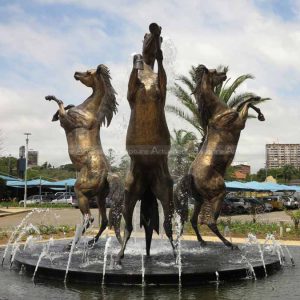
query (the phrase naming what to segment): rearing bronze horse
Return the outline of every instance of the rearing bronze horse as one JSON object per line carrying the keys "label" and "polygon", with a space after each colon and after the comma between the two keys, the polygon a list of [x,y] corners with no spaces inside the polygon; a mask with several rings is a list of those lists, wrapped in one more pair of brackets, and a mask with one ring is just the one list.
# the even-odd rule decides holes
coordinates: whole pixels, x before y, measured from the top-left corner
{"label": "rearing bronze horse", "polygon": [[46,100],[54,100],[60,108],[53,118],[53,122],[59,119],[61,125],[64,129],[67,137],[69,156],[76,169],[79,173],[74,187],[79,203],[79,207],[83,216],[85,217],[83,232],[88,228],[93,221],[89,206],[89,199],[96,195],[99,212],[101,215],[101,225],[99,231],[90,244],[96,242],[102,233],[107,228],[108,220],[106,214],[106,198],[110,193],[113,198],[113,202],[110,215],[111,226],[114,226],[115,232],[118,239],[121,243],[120,228],[120,210],[123,200],[123,190],[120,186],[120,180],[113,174],[109,174],[109,165],[103,152],[100,139],[100,129],[101,125],[110,125],[113,115],[117,110],[117,103],[114,90],[111,84],[109,70],[105,65],[100,65],[95,69],[89,70],[85,72],[75,72],[74,78],[88,87],[92,87],[93,93],[83,103],[77,106],[70,105],[65,108],[62,101],[53,96],[45,96]]}
{"label": "rearing bronze horse", "polygon": [[192,226],[195,231],[198,240],[201,244],[205,244],[198,229],[198,217],[200,213],[200,223],[205,224],[221,239],[226,246],[233,247],[231,243],[222,236],[217,227],[217,220],[219,216],[225,194],[225,187],[224,178],[226,169],[231,163],[234,157],[241,132],[244,128],[248,115],[248,110],[251,106],[258,114],[258,119],[264,122],[264,117],[258,108],[252,104],[261,98],[257,97],[251,98],[242,103],[235,109],[231,109],[222,101],[218,97],[214,91],[215,87],[223,82],[226,78],[226,73],[213,70],[209,70],[203,65],[199,65],[196,70],[197,82],[196,88],[194,92],[201,118],[202,124],[206,129],[206,135],[200,151],[191,166],[188,175],[184,176],[175,189],[174,200],[176,209],[180,215],[183,222],[187,221],[188,213],[187,206],[188,198],[191,197],[195,200],[194,210],[191,219]]}
{"label": "rearing bronze horse", "polygon": [[[160,36],[161,28],[157,24],[153,23],[149,25],[150,33],[145,35],[143,45],[143,55],[135,55],[134,62],[128,85],[128,93],[127,97],[131,110],[131,114],[127,134],[126,147],[131,159],[130,170],[126,178],[125,191],[125,202],[123,215],[125,220],[125,234],[122,248],[118,256],[119,259],[123,258],[126,245],[133,229],[132,222],[133,211],[137,201],[141,200],[140,224],[144,226],[146,238],[146,252],[149,256],[153,230],[159,231],[159,224],[158,207],[157,198],[161,201],[164,213],[164,228],[174,250],[172,235],[173,197],[173,182],[168,169],[168,153],[170,149],[170,136],[166,121],[164,109],[165,105],[167,77],[163,65],[163,56],[160,47],[162,40]],[[154,73],[153,67],[156,59],[158,66],[158,74]]]}

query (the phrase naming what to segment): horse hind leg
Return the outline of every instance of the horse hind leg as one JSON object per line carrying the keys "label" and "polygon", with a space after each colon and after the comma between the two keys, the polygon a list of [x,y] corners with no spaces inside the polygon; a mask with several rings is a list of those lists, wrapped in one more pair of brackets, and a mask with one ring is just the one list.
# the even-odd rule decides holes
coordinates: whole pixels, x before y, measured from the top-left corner
{"label": "horse hind leg", "polygon": [[104,230],[107,228],[108,222],[107,216],[106,213],[106,208],[105,201],[101,201],[99,204],[99,212],[101,216],[101,222],[99,230],[95,237],[93,238],[88,242],[89,246],[93,246],[96,242],[97,243]]}
{"label": "horse hind leg", "polygon": [[174,212],[173,199],[173,182],[171,178],[172,177],[168,178],[157,178],[157,181],[155,186],[154,187],[154,193],[156,196],[161,202],[163,208],[164,216],[164,222],[163,224],[166,235],[168,238],[172,247],[174,257],[176,257],[176,253],[172,234],[172,220]]}
{"label": "horse hind leg", "polygon": [[214,221],[209,223],[208,224],[209,229],[228,247],[232,248],[233,249],[238,249],[238,247],[226,239],[220,232],[217,226],[217,220],[220,214],[221,209],[223,201],[225,194],[225,192],[223,192],[219,194],[219,195],[212,199],[211,204],[212,202],[212,208],[214,212]]}
{"label": "horse hind leg", "polygon": [[202,202],[200,202],[197,200],[195,200],[194,208],[193,213],[190,220],[192,227],[194,230],[197,237],[197,240],[200,242],[201,246],[205,246],[206,245],[206,241],[204,241],[202,237],[198,228],[198,217],[201,210]]}
{"label": "horse hind leg", "polygon": [[103,191],[98,195],[96,196],[97,198],[97,203],[99,211],[99,213],[101,217],[101,222],[99,230],[95,237],[91,240],[90,240],[88,244],[91,246],[93,246],[99,239],[104,230],[106,229],[108,224],[108,220],[106,212],[106,204],[105,200],[108,194],[109,191],[106,186]]}
{"label": "horse hind leg", "polygon": [[117,263],[121,264],[120,263],[122,258],[124,258],[124,254],[128,240],[129,240],[133,229],[132,219],[133,213],[136,203],[138,199],[138,195],[134,193],[130,193],[127,191],[125,191],[125,201],[123,215],[125,222],[125,226],[123,243],[120,251],[118,254],[117,259]]}
{"label": "horse hind leg", "polygon": [[[79,207],[83,217],[82,230],[80,236],[76,237],[75,244],[76,245],[80,239],[80,238],[90,226],[93,223],[94,219],[92,215],[91,214],[89,206],[88,198],[75,184],[75,192],[78,199]],[[72,242],[68,244],[67,249],[70,250],[72,245]]]}

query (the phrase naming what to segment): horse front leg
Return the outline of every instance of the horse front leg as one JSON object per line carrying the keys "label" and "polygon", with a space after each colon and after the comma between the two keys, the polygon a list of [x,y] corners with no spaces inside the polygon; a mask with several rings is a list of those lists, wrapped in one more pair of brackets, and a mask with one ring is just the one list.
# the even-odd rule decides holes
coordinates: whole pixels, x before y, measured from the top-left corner
{"label": "horse front leg", "polygon": [[261,110],[252,104],[249,104],[249,108],[251,108],[255,111],[257,112],[258,116],[258,120],[263,121],[265,121],[265,117],[264,116],[261,112]]}
{"label": "horse front leg", "polygon": [[45,99],[48,101],[54,101],[58,104],[59,108],[63,107],[63,101],[58,99],[53,95],[47,95],[49,96],[45,96]]}

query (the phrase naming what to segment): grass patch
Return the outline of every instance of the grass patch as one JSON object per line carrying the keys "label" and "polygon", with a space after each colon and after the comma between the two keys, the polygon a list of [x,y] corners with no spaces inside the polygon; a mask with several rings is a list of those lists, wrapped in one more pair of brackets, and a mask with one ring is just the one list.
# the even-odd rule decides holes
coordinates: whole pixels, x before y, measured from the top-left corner
{"label": "grass patch", "polygon": [[[57,238],[61,238],[72,237],[74,236],[75,228],[74,226],[64,225],[60,225],[56,226],[52,225],[38,225],[37,228],[39,230],[40,234],[43,238],[44,239],[49,239],[50,237]],[[12,233],[11,231],[4,231],[0,229],[0,244],[4,244],[8,242],[8,240]],[[27,237],[30,235],[36,236],[39,235],[34,229],[30,229],[22,238],[21,240],[22,242],[26,241]],[[15,236],[18,237],[18,234]]]}
{"label": "grass patch", "polygon": [[[277,239],[280,235],[280,227],[278,223],[262,223],[258,222],[254,223],[249,221],[245,222],[241,221],[230,221],[222,220],[218,222],[218,227],[222,235],[226,226],[229,226],[232,237],[246,237],[250,233],[255,234],[259,238],[265,238],[267,234],[274,234]],[[295,228],[295,226],[291,224],[283,224],[283,237],[280,239],[293,240],[300,240],[300,230]],[[206,235],[214,235],[206,225],[201,225],[203,226],[199,226],[201,234]],[[184,232],[187,234],[195,235],[194,231],[189,221],[185,226]]]}

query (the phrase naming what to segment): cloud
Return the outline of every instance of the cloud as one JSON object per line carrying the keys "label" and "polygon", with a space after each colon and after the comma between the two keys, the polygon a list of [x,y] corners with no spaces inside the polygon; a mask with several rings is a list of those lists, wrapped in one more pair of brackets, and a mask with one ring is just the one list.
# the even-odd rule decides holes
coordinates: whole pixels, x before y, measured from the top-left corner
{"label": "cloud", "polygon": [[[300,115],[299,106],[296,99],[300,92],[300,62],[298,55],[300,44],[299,6],[292,6],[293,18],[289,19],[280,17],[277,11],[268,12],[254,1],[212,1],[125,1],[114,1],[36,0],[27,5],[9,5],[1,7],[0,11],[7,16],[0,23],[0,65],[5,71],[0,76],[0,111],[1,127],[6,137],[5,146],[7,153],[17,154],[18,148],[24,142],[23,131],[32,131],[31,147],[40,150],[41,162],[46,160],[57,165],[68,162],[67,148],[64,133],[57,123],[51,123],[50,119],[56,108],[53,103],[45,103],[43,97],[47,94],[54,94],[67,103],[80,104],[89,94],[89,90],[73,80],[74,70],[84,70],[104,62],[110,67],[114,86],[118,93],[119,113],[114,118],[110,127],[101,129],[101,138],[105,149],[114,148],[120,156],[125,153],[125,136],[130,113],[126,98],[128,79],[132,64],[131,52],[141,52],[141,42],[150,22],[158,22],[163,28],[163,35],[169,44],[165,51],[166,56],[168,51],[173,57],[168,63],[167,69],[170,83],[176,78],[176,74],[187,74],[190,66],[202,63],[211,68],[221,64],[230,66],[229,77],[234,78],[241,74],[250,73],[255,75],[256,79],[247,82],[241,91],[248,90],[273,100],[260,106],[266,117],[266,122],[262,123],[256,120],[249,120],[245,129],[242,133],[235,160],[250,162],[255,170],[264,165],[264,147],[267,142],[299,142]],[[173,115],[167,114],[167,120],[171,132],[175,128],[192,129]],[[168,95],[167,103],[177,104],[176,99],[172,95]]]}

